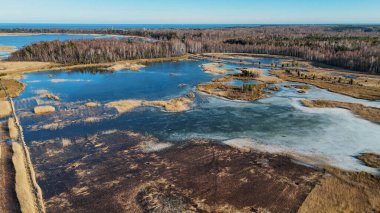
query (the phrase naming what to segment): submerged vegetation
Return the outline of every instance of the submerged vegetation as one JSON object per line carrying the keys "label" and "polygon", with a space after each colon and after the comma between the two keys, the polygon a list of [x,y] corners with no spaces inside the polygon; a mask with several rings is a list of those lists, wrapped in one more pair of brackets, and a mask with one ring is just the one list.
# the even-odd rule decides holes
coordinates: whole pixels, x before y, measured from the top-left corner
{"label": "submerged vegetation", "polygon": [[56,41],[37,43],[26,47],[12,54],[9,60],[23,60],[44,61],[66,63],[92,63],[109,62],[126,59],[162,57],[182,55],[186,53],[228,52],[270,54],[292,56],[367,73],[380,74],[380,32],[379,27],[363,26],[352,28],[345,28],[341,26],[261,26],[263,27],[240,28],[206,29],[122,29],[118,30],[104,29],[29,29],[1,30],[6,32],[49,33],[92,33],[126,35],[152,38],[156,41],[135,41],[131,42],[120,40],[88,40],[60,42]]}

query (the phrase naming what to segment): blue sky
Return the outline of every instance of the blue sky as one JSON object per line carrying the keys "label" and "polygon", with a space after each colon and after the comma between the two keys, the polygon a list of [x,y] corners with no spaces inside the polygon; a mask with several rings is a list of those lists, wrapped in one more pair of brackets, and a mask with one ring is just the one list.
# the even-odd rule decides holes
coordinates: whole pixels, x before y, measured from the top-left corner
{"label": "blue sky", "polygon": [[0,0],[0,23],[60,23],[105,24],[214,24],[286,24],[290,23],[299,24],[352,23],[380,23],[380,0],[187,0],[70,0]]}

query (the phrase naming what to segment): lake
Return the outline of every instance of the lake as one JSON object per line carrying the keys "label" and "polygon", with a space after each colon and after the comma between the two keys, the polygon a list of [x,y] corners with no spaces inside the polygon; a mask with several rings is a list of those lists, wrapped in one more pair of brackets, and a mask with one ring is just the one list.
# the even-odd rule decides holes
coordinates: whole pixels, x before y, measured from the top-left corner
{"label": "lake", "polygon": [[[252,102],[234,101],[196,92],[195,85],[205,83],[218,76],[204,72],[199,65],[209,62],[204,60],[188,60],[175,62],[152,63],[138,72],[123,70],[118,72],[74,71],[67,72],[63,71],[45,72],[26,74],[21,81],[29,86],[15,101],[16,107],[20,115],[26,139],[30,145],[33,140],[37,143],[56,138],[68,138],[73,139],[109,129],[126,130],[152,135],[165,142],[180,143],[184,140],[195,138],[204,138],[224,142],[240,144],[271,152],[289,152],[321,159],[341,168],[352,170],[376,171],[362,165],[353,155],[366,151],[380,152],[380,125],[368,121],[354,115],[350,111],[342,109],[313,109],[304,107],[299,103],[299,99],[328,99],[359,103],[380,107],[380,103],[375,101],[367,101],[333,93],[312,86],[306,94],[299,94],[295,88],[284,87],[290,82],[278,84],[279,91],[269,94],[267,98]],[[182,96],[190,92],[195,92],[196,98],[189,111],[178,113],[170,113],[154,107],[141,107],[127,113],[120,114],[115,110],[104,106],[107,102],[126,99],[165,100]],[[54,105],[59,112],[41,116],[29,115],[32,110],[38,103]],[[57,95],[62,99],[59,103],[40,96],[42,90]],[[94,109],[82,108],[83,104],[90,101],[97,102],[101,105]],[[58,121],[62,123],[61,127],[53,130],[40,128]],[[96,122],[85,122],[86,117],[97,117]],[[227,63],[227,68],[237,69],[238,65]],[[262,63],[269,63],[273,59],[261,58]],[[236,80],[231,84],[242,85],[241,81]],[[268,69],[263,68],[266,75]]]}

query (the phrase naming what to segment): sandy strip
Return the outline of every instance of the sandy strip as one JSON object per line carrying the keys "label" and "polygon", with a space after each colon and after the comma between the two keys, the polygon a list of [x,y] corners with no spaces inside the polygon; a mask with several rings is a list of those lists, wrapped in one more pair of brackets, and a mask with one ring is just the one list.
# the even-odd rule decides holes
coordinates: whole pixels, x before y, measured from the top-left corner
{"label": "sandy strip", "polygon": [[16,51],[16,47],[14,46],[0,46],[0,52],[9,52],[7,53],[15,52]]}

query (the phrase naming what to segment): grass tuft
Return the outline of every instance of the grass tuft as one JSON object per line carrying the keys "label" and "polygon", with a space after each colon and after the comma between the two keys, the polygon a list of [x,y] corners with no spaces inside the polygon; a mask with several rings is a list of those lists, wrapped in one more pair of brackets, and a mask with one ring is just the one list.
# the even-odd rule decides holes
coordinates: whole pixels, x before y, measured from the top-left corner
{"label": "grass tuft", "polygon": [[13,152],[12,161],[13,162],[16,174],[15,187],[16,192],[19,203],[20,203],[21,211],[27,213],[36,213],[37,209],[35,205],[36,201],[35,197],[33,193],[32,188],[27,175],[24,153],[20,144],[13,142],[12,145]]}

